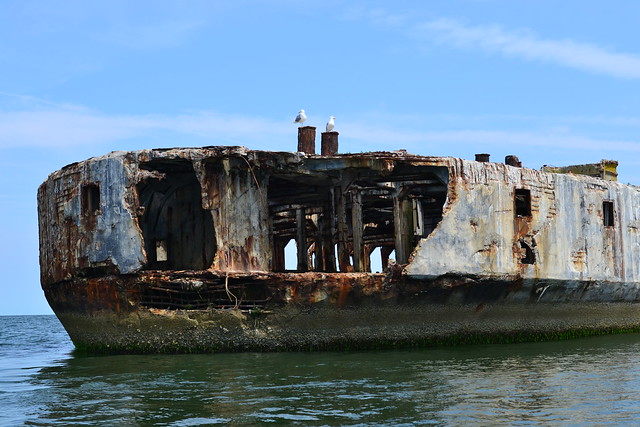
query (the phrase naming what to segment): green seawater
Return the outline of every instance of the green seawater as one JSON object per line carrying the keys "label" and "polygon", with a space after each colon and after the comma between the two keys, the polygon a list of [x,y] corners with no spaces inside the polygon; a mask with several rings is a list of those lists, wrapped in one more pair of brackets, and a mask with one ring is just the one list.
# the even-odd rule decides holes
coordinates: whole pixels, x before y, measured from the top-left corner
{"label": "green seawater", "polygon": [[342,352],[249,353],[190,355],[87,356],[76,353],[64,330],[54,316],[0,316],[0,425],[160,425],[164,426],[289,424],[302,425],[625,425],[640,423],[640,334],[629,334],[586,338],[556,342],[466,346],[380,351]]}

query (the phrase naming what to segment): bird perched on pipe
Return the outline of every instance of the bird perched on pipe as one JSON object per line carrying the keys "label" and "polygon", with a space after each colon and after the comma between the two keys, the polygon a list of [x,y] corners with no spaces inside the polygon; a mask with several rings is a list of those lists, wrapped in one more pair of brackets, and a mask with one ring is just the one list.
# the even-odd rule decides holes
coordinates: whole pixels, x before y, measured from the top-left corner
{"label": "bird perched on pipe", "polygon": [[305,121],[307,117],[305,113],[304,109],[301,109],[296,117],[294,121],[294,123],[301,124],[303,124]]}
{"label": "bird perched on pipe", "polygon": [[326,125],[326,132],[329,132],[333,130],[335,126],[334,119],[337,117],[331,116],[330,116],[329,120]]}

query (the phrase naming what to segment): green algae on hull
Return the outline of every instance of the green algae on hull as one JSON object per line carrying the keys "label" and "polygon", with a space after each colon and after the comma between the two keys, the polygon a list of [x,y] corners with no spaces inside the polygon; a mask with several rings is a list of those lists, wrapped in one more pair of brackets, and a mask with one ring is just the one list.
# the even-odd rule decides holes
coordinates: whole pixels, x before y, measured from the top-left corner
{"label": "green algae on hull", "polygon": [[[469,306],[454,306],[385,307],[345,310],[313,310],[293,314],[291,308],[265,316],[259,323],[238,311],[228,310],[212,310],[207,314],[200,311],[171,312],[169,316],[150,312],[118,317],[106,312],[96,316],[61,315],[61,319],[80,353],[204,353],[254,351],[260,352],[362,350],[445,346],[475,344],[504,344],[572,339],[607,334],[640,333],[640,312],[635,304],[607,304],[608,320],[594,327],[588,324],[588,319],[604,308],[599,304],[582,304],[548,305],[541,312],[541,307],[497,306],[487,307],[481,317]],[[395,318],[396,324],[390,324],[394,313],[404,314]],[[542,312],[546,317],[546,322],[539,319]]]}

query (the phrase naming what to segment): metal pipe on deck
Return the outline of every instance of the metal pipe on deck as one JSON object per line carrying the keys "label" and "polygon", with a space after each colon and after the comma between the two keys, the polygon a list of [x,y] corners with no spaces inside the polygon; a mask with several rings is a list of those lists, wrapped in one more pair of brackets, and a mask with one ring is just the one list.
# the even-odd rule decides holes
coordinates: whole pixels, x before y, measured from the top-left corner
{"label": "metal pipe on deck", "polygon": [[335,155],[338,151],[338,139],[339,133],[335,131],[329,132],[323,132],[321,135],[321,156],[330,156]]}
{"label": "metal pipe on deck", "polygon": [[298,128],[298,152],[303,152],[307,154],[315,154],[315,146],[316,128],[312,126],[304,126]]}

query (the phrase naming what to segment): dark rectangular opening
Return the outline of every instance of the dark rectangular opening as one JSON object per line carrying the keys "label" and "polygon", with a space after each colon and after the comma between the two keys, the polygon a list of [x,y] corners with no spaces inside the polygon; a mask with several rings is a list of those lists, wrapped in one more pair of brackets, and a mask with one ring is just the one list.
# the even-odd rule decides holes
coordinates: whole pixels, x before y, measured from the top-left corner
{"label": "dark rectangular opening", "polygon": [[520,261],[523,264],[535,264],[535,255],[531,247],[527,243],[522,240],[520,242],[522,257]]}
{"label": "dark rectangular opening", "polygon": [[[273,271],[312,271],[335,272],[369,272],[372,268],[372,253],[377,247],[375,267],[378,271],[386,270],[390,257],[405,265],[419,240],[430,235],[442,219],[444,206],[447,198],[449,170],[439,166],[416,166],[398,163],[392,174],[382,174],[377,170],[366,168],[345,171],[344,175],[331,173],[322,169],[325,165],[319,162],[317,169],[307,174],[275,174],[270,176],[267,197],[269,203],[273,241]],[[285,247],[293,239],[298,246],[296,268],[287,258]]]}
{"label": "dark rectangular opening", "polygon": [[100,211],[100,190],[98,184],[89,184],[82,187],[82,207],[84,215],[97,215]]}
{"label": "dark rectangular opening", "polygon": [[515,205],[515,216],[527,217],[531,216],[531,197],[530,190],[526,189],[515,189],[515,195],[514,199]]}
{"label": "dark rectangular opening", "polygon": [[604,226],[614,226],[614,205],[612,201],[603,201],[603,222]]}
{"label": "dark rectangular opening", "polygon": [[201,185],[197,178],[191,162],[183,159],[151,160],[140,165],[141,169],[159,172],[136,184],[139,206],[143,208],[142,213],[138,220],[141,229],[147,256],[146,269],[153,270],[206,270],[212,265],[216,248],[215,232],[211,211],[203,208]]}

